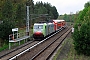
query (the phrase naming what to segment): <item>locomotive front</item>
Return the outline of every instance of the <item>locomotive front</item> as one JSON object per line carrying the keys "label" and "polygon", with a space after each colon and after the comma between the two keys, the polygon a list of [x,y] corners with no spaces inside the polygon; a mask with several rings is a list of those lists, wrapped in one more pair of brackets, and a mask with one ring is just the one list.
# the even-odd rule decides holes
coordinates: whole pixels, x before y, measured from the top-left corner
{"label": "locomotive front", "polygon": [[43,39],[44,37],[44,31],[43,33],[44,29],[44,24],[40,24],[36,23],[35,25],[34,23],[33,30],[33,38],[36,39]]}

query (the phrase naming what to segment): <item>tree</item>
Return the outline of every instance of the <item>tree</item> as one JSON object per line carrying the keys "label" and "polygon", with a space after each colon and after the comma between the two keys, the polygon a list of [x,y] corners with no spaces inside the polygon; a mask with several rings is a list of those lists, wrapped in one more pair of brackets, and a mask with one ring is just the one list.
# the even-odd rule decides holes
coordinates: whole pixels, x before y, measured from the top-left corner
{"label": "tree", "polygon": [[46,14],[47,10],[45,7],[39,7],[38,10],[38,14]]}
{"label": "tree", "polygon": [[3,5],[1,11],[2,12],[1,15],[2,17],[1,18],[3,22],[3,23],[0,24],[0,35],[1,33],[0,39],[2,39],[3,43],[8,43],[9,41],[8,42],[9,38],[9,34],[11,33],[12,28],[16,27],[15,26],[14,18],[13,11],[13,5],[11,1],[12,0],[5,0],[3,3]]}
{"label": "tree", "polygon": [[63,19],[68,22],[70,22],[70,17],[69,19],[70,16],[66,14],[65,13]]}
{"label": "tree", "polygon": [[20,3],[17,4],[16,14],[16,18],[15,22],[16,22],[18,27],[21,27],[25,25],[24,20],[25,16],[26,18],[25,13],[25,8],[24,4]]}
{"label": "tree", "polygon": [[58,17],[58,13],[56,7],[51,5],[50,3],[44,3],[41,1],[42,2],[37,2],[35,5],[35,9],[34,9],[37,15],[38,13],[42,14],[45,13],[43,14],[47,14],[53,18],[51,19],[57,19]]}
{"label": "tree", "polygon": [[3,7],[2,8],[2,20],[6,20],[11,21],[13,20],[13,6],[10,0],[6,0],[6,2],[5,2]]}
{"label": "tree", "polygon": [[82,10],[79,14],[78,19],[76,22],[75,27],[74,25],[75,30],[73,36],[74,43],[74,47],[78,54],[90,55],[90,46],[89,48],[90,44],[90,37],[89,39],[90,35],[90,19],[89,21],[90,17],[90,7],[86,8],[84,8],[83,11]]}
{"label": "tree", "polygon": [[86,3],[85,3],[84,7],[86,8],[90,7],[90,1]]}
{"label": "tree", "polygon": [[9,36],[12,32],[12,28],[14,28],[15,27],[13,23],[8,21],[2,21],[4,22],[0,24],[0,36],[1,34],[0,38],[3,40],[3,44],[4,42],[8,43],[9,41]]}
{"label": "tree", "polygon": [[59,14],[58,14],[57,10],[55,6],[53,6],[52,8],[51,6],[51,11],[54,17],[54,19],[57,19]]}

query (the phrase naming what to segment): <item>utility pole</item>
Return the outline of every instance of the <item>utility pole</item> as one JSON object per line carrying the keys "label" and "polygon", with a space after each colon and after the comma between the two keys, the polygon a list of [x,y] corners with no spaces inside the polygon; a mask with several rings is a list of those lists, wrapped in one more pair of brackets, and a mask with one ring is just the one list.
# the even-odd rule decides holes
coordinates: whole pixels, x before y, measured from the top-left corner
{"label": "utility pole", "polygon": [[29,6],[25,6],[28,8],[26,8],[27,10],[27,14],[26,25],[26,36],[29,36]]}

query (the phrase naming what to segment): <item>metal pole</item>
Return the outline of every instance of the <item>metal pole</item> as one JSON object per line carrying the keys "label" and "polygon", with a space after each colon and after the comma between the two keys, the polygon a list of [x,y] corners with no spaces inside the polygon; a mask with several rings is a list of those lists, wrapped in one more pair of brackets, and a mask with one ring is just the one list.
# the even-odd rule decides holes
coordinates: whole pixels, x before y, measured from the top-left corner
{"label": "metal pole", "polygon": [[14,40],[14,30],[13,32],[13,36],[12,36]]}
{"label": "metal pole", "polygon": [[11,48],[10,43],[10,34],[9,37],[9,50]]}
{"label": "metal pole", "polygon": [[26,26],[26,36],[29,36],[29,6],[27,6],[27,15]]}
{"label": "metal pole", "polygon": [[9,49],[11,49],[11,45],[9,41]]}
{"label": "metal pole", "polygon": [[20,46],[20,42],[19,40],[19,44]]}

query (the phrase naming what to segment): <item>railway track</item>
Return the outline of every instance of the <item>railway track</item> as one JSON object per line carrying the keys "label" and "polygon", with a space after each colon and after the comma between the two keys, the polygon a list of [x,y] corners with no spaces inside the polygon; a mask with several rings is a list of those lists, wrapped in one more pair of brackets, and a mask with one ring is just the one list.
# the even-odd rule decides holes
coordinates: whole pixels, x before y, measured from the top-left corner
{"label": "railway track", "polygon": [[58,32],[58,34],[54,36],[51,38],[50,38],[43,42],[39,44],[33,48],[27,51],[29,52],[26,53],[21,55],[16,58],[18,60],[45,60],[49,59],[49,58],[53,53],[56,49],[63,41],[70,32],[72,30],[69,28],[65,28],[67,29],[62,30],[62,32]]}
{"label": "railway track", "polygon": [[[40,41],[40,42],[39,41],[33,41],[34,42],[28,43],[21,47],[16,49],[17,49],[7,53],[7,54],[4,54],[4,55],[0,56],[0,60],[13,60],[14,59],[14,60],[17,59],[17,60],[30,60],[31,59],[31,60],[38,59],[38,58],[36,58],[37,56],[41,55],[42,51],[44,52],[44,50],[49,47],[49,45],[51,45],[50,42],[52,42],[52,44],[55,42],[52,42],[52,39],[55,40],[54,38],[56,38],[54,35],[57,34],[57,36],[59,36],[58,34],[60,34],[60,36],[63,34],[63,31],[65,31],[66,29],[64,30],[61,29],[60,31],[59,31],[58,32],[52,35],[53,36],[53,38],[50,38],[51,36],[43,40],[43,41]],[[59,39],[60,37],[57,38],[56,40]],[[52,53],[47,55],[51,55]],[[46,46],[48,45],[48,47],[45,47]],[[62,30],[62,32],[60,32]],[[44,46],[45,48],[43,48]],[[47,40],[45,41],[45,40]],[[47,42],[49,42],[47,43]],[[27,56],[27,55],[29,55]],[[57,34],[58,33],[58,34]],[[50,40],[51,40],[51,41]],[[48,45],[49,44],[49,45]],[[39,48],[39,49],[38,49]],[[43,49],[43,50],[42,49]],[[28,57],[29,56],[29,57]],[[22,57],[22,58],[21,58]]]}
{"label": "railway track", "polygon": [[67,36],[70,32],[72,30],[67,30],[66,32],[58,37],[47,46],[43,49],[37,54],[33,57],[32,56],[31,60],[49,60],[49,59],[55,51],[61,44],[63,41]]}
{"label": "railway track", "polygon": [[1,55],[0,56],[0,60],[6,60],[14,56],[22,51],[26,49],[39,42],[40,41],[32,41],[28,42],[19,47],[16,48],[9,51],[5,51],[5,53]]}

